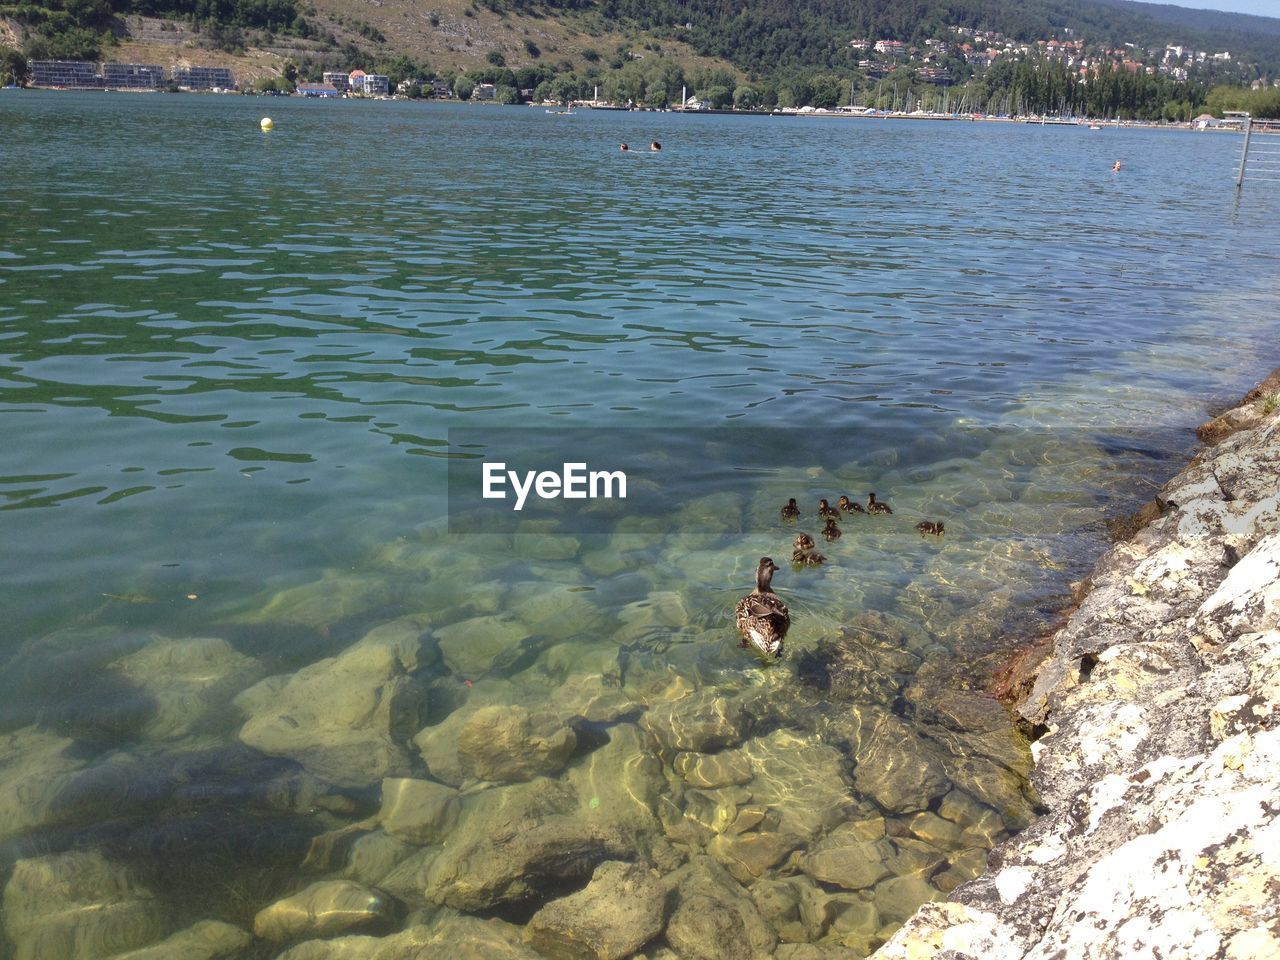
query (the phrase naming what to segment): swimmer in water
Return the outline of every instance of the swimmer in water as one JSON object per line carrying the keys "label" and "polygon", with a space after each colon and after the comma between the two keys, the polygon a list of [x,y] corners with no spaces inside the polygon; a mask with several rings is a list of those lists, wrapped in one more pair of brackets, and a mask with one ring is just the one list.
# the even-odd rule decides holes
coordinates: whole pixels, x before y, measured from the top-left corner
{"label": "swimmer in water", "polygon": [[1122,168],[1122,164],[1120,160],[1117,159],[1114,163],[1112,168],[1113,172],[1120,172]]}
{"label": "swimmer in water", "polygon": [[629,149],[628,144],[624,142],[620,146],[620,152],[627,152]]}
{"label": "swimmer in water", "polygon": [[661,151],[662,148],[660,143],[656,140],[651,142],[650,147],[650,151],[656,152]]}

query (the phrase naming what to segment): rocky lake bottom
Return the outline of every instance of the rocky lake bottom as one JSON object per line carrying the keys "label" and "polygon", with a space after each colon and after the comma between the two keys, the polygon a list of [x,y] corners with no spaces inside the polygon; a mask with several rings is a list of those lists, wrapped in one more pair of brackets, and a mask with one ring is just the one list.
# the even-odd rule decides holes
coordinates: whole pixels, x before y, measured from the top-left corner
{"label": "rocky lake bottom", "polygon": [[[689,502],[671,520],[694,529],[711,514],[738,533],[657,536],[624,515],[611,536],[573,536],[540,519],[509,535],[452,535],[433,524],[369,546],[364,564],[205,610],[209,636],[173,635],[169,602],[161,573],[135,577],[136,592],[106,597],[80,622],[27,643],[4,669],[7,709],[0,776],[0,853],[8,866],[2,924],[19,960],[164,956],[411,957],[421,938],[448,945],[482,937],[474,957],[804,957],[803,944],[836,956],[868,956],[918,907],[982,872],[991,847],[1033,820],[1029,743],[983,684],[1016,643],[1043,631],[1067,602],[1064,583],[1076,567],[1053,558],[1065,543],[1102,542],[1100,503],[1063,494],[1064,472],[1096,461],[1096,443],[996,435],[962,485],[944,465],[881,465],[880,487],[894,492],[894,517],[846,517],[841,541],[820,545],[829,562],[815,570],[784,565],[774,584],[792,605],[794,625],[782,661],[764,665],[738,646],[731,611],[761,553],[783,550],[804,525],[776,519],[788,481],[770,478],[732,510],[717,495]],[[803,491],[847,483],[840,467],[801,470]],[[946,516],[947,535],[922,538],[912,527],[914,516]],[[1109,482],[1133,485],[1132,462]],[[377,934],[352,946],[341,934]]]}

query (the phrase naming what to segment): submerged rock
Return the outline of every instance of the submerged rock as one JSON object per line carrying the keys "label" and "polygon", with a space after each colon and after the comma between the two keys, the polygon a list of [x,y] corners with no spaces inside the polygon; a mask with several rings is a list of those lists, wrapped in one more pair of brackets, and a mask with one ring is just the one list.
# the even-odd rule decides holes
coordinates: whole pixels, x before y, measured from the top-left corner
{"label": "submerged rock", "polygon": [[372,889],[351,881],[334,880],[318,882],[259,911],[254,920],[254,935],[260,938],[280,942],[308,937],[328,937],[360,927],[367,927],[390,922],[394,915],[394,907],[390,900]]}
{"label": "submerged rock", "polygon": [[333,574],[316,581],[281,590],[262,608],[240,618],[242,622],[251,623],[287,622],[320,629],[377,609],[386,609],[392,605],[393,591],[387,579],[382,577],[357,577]]}
{"label": "submerged rock", "polygon": [[383,937],[349,936],[328,940],[311,941],[299,944],[280,954],[277,960],[423,960],[430,957],[447,957],[451,960],[543,960],[538,955],[520,943],[518,929],[497,920],[485,921],[468,917],[454,917],[432,926],[416,925],[394,935]]}
{"label": "submerged rock", "polygon": [[106,960],[118,954],[155,943],[168,933],[169,927],[161,905],[151,891],[137,883],[122,866],[108,861],[101,853],[78,851],[16,861],[3,895],[5,928],[14,948],[14,960]]}
{"label": "submerged rock", "polygon": [[459,733],[457,743],[458,760],[464,774],[481,780],[512,782],[529,780],[541,775],[551,775],[561,770],[578,743],[574,731],[549,714],[534,714],[520,706],[491,706],[480,709],[470,717]]}
{"label": "submerged rock", "polygon": [[945,770],[936,750],[908,724],[897,717],[886,714],[877,718],[857,749],[854,782],[858,790],[873,799],[889,812],[901,814],[924,810],[951,787]]}
{"label": "submerged rock", "polygon": [[649,731],[669,750],[709,753],[741,743],[748,725],[748,718],[739,700],[715,694],[709,691],[699,691],[683,697],[651,706],[642,719],[642,726]]}
{"label": "submerged rock", "polygon": [[371,644],[353,646],[338,656],[319,661],[285,678],[269,678],[243,694],[235,701],[250,714],[239,735],[242,742],[269,755],[291,757],[316,774],[342,786],[364,786],[385,778],[410,774],[413,764],[405,745],[417,728],[426,701],[420,685],[407,675],[394,647]]}
{"label": "submerged rock", "polygon": [[667,940],[683,960],[752,960],[772,952],[777,943],[777,935],[761,916],[755,904],[742,887],[720,867],[706,857],[698,857],[670,877],[667,881],[675,886],[676,905],[667,927]]}
{"label": "submerged rock", "polygon": [[638,863],[606,862],[596,868],[588,885],[577,893],[548,903],[533,916],[526,929],[525,939],[543,956],[557,960],[619,960],[632,954],[662,931],[665,911],[665,892],[655,871]]}
{"label": "submerged rock", "polygon": [[233,924],[206,919],[153,945],[113,956],[110,960],[234,960],[245,955],[253,941],[252,935]]}
{"label": "submerged rock", "polygon": [[64,788],[72,782],[77,772],[85,766],[86,760],[77,752],[75,743],[70,739],[29,727],[11,734],[0,735],[0,842],[34,828],[54,823],[63,817],[61,810],[66,805],[58,801]]}
{"label": "submerged rock", "polygon": [[139,737],[152,740],[173,740],[212,728],[214,722],[222,720],[234,696],[260,679],[266,671],[259,662],[234,650],[225,640],[212,638],[181,640],[159,639],[113,664],[110,669],[150,699],[153,705],[151,715],[139,730]]}
{"label": "submerged rock", "polygon": [[549,891],[563,890],[564,884],[587,878],[598,862],[609,859],[626,859],[634,856],[633,840],[600,816],[580,816],[578,796],[565,785],[544,779],[486,791],[465,799],[462,816],[446,847],[429,867],[426,891],[429,900],[473,913],[501,905],[542,901]]}
{"label": "submerged rock", "polygon": [[441,628],[435,634],[445,665],[460,678],[475,679],[487,673],[501,657],[512,655],[529,636],[527,627],[519,621],[507,615],[487,615],[457,622]]}
{"label": "submerged rock", "polygon": [[387,778],[382,785],[382,806],[377,818],[381,827],[392,837],[411,844],[426,845],[442,842],[456,823],[460,806],[456,790],[431,781],[403,778]]}

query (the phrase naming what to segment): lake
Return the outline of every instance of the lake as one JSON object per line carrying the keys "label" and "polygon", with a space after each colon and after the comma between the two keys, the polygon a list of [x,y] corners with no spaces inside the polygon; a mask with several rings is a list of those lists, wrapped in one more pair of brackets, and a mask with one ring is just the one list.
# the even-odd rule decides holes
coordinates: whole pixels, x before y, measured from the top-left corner
{"label": "lake", "polygon": [[[418,103],[0,91],[0,663],[0,874],[6,881],[2,932],[20,958],[76,941],[103,958],[180,934],[244,957],[276,957],[291,943],[348,930],[449,944],[491,936],[494,956],[555,954],[556,923],[614,883],[601,861],[639,861],[659,917],[627,933],[646,957],[696,955],[709,900],[733,921],[731,941],[765,954],[781,942],[841,944],[866,955],[916,907],[980,872],[988,849],[1035,816],[1028,744],[983,686],[1014,649],[1049,630],[1069,606],[1069,587],[1108,546],[1106,522],[1146,501],[1194,449],[1193,427],[1279,363],[1280,295],[1274,237],[1280,194],[1261,181],[1233,189],[1240,140],[1225,134],[986,123],[599,112]],[[627,498],[504,502],[481,496],[480,465],[500,461],[522,473],[578,463],[627,473]],[[764,663],[739,647],[733,608],[768,555],[793,621],[781,659]],[[893,515],[841,514],[839,540],[823,541],[817,501],[875,491]],[[798,532],[815,536],[822,566],[789,563]],[[917,534],[919,521],[944,521],[942,537]],[[795,523],[778,515],[789,496],[802,507]],[[114,920],[82,908],[110,901]]]}

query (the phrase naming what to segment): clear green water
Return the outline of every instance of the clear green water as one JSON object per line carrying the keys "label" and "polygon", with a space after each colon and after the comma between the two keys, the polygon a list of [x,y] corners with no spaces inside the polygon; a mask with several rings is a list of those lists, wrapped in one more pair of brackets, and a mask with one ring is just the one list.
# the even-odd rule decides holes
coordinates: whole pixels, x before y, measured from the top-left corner
{"label": "clear green water", "polygon": [[[1025,749],[975,687],[1013,643],[1050,623],[1071,580],[1105,547],[1103,524],[1175,469],[1208,402],[1231,396],[1277,361],[1274,229],[1280,198],[1260,183],[1233,202],[1234,137],[993,125],[587,113],[564,119],[534,109],[0,93],[0,649],[4,750],[0,754],[0,867],[69,850],[100,850],[159,895],[165,930],[213,917],[249,926],[258,909],[320,877],[352,875],[396,896],[413,918],[445,924],[440,882],[392,880],[338,857],[323,871],[300,866],[310,840],[377,811],[382,772],[439,779],[454,725],[487,703],[592,719],[570,756],[540,772],[574,792],[589,772],[619,779],[636,763],[649,770],[652,801],[632,852],[668,871],[707,852],[730,863],[733,811],[760,806],[766,818],[742,835],[785,837],[786,857],[740,879],[775,932],[869,949],[895,927],[908,905],[973,875],[987,846],[1029,818]],[[662,508],[577,536],[570,521],[448,533],[448,432],[520,429],[549,465],[575,457],[575,428],[663,428],[673,440],[651,466]],[[244,729],[271,704],[235,697],[262,677],[304,670],[392,622],[424,649],[407,667],[413,709],[390,725],[400,760],[348,774],[298,747],[265,747]],[[731,611],[763,553],[785,559],[796,529],[778,522],[778,505],[797,495],[810,533],[816,498],[873,489],[894,504],[894,518],[851,519],[820,570],[783,569],[774,582],[794,612],[786,659],[766,670],[737,647]],[[675,735],[708,702],[745,709],[728,740],[700,751],[751,769],[748,782],[701,788]],[[811,859],[848,824],[878,820],[887,880],[854,889],[820,877]],[[871,776],[888,767],[881,740],[940,769],[916,805]],[[770,914],[780,882],[827,897],[820,922]],[[467,790],[459,838],[482,834],[486,795],[522,797],[520,783]],[[269,787],[316,774],[322,802],[287,804]],[[430,726],[446,741],[433,766],[407,738]],[[525,921],[538,896],[478,911]],[[614,816],[592,787],[578,820]],[[380,721],[361,718],[316,726],[315,739]],[[604,694],[631,707],[601,719],[588,704]],[[946,520],[942,541],[912,531],[920,518]],[[648,719],[675,702],[673,725]],[[619,152],[658,138],[665,150]],[[199,655],[193,638],[226,641]]]}

